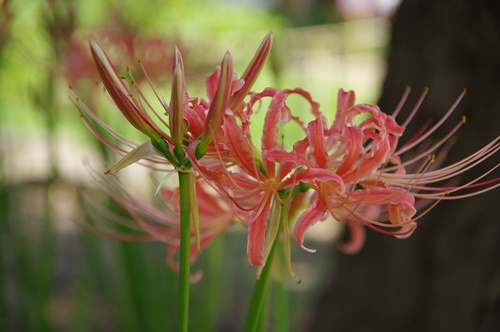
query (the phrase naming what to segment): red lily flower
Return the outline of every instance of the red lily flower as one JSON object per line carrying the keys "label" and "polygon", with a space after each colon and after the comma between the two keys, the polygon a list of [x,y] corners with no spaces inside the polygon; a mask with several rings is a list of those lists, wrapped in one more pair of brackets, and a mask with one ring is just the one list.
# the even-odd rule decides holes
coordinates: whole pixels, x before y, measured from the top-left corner
{"label": "red lily flower", "polygon": [[[399,126],[393,117],[382,113],[376,105],[354,105],[354,92],[345,92],[340,89],[336,119],[330,128],[326,130],[322,118],[309,122],[307,139],[296,146],[303,153],[309,148],[311,173],[326,169],[333,171],[340,176],[343,185],[338,181],[314,181],[310,184],[316,192],[311,205],[298,219],[295,228],[295,239],[303,248],[304,233],[328,212],[338,220],[346,220],[355,234],[353,240],[358,242],[342,247],[351,253],[360,249],[364,240],[363,230],[358,225],[365,225],[387,234],[402,238],[407,237],[415,230],[418,221],[429,209],[417,216],[416,201],[434,201],[431,207],[445,199],[458,199],[490,190],[500,185],[500,178],[479,182],[485,175],[461,186],[446,186],[438,187],[428,186],[453,178],[495,154],[500,148],[500,136],[474,154],[463,160],[442,169],[433,169],[436,159],[434,155],[462,124],[463,120],[448,134],[433,146],[403,162],[400,158],[401,154],[418,145],[438,128],[455,109],[463,95],[462,93],[442,119],[433,127],[402,147],[397,148],[398,140],[403,134],[404,128],[420,105],[425,92],[404,126]],[[465,194],[451,195],[464,189],[475,189],[482,188],[474,192]],[[408,172],[407,167],[418,163],[422,164],[415,172]],[[357,125],[356,117],[364,112],[367,117]],[[384,214],[389,222],[384,221]],[[490,172],[499,166],[498,163]]]}
{"label": "red lily flower", "polygon": [[[441,200],[465,198],[500,186],[500,178],[482,180],[500,164],[482,176],[458,187],[441,184],[461,174],[497,153],[500,148],[500,136],[472,155],[451,165],[439,168],[442,162],[441,153],[450,149],[446,143],[465,121],[459,123],[437,143],[427,147],[422,144],[453,112],[464,94],[460,96],[444,116],[432,128],[425,128],[405,144],[399,144],[405,128],[419,108],[427,92],[426,90],[406,120],[400,126],[395,119],[408,95],[408,89],[392,115],[385,114],[374,104],[355,104],[355,92],[339,90],[336,118],[331,125],[307,92],[301,89],[283,90],[268,88],[254,94],[251,89],[269,53],[273,37],[269,34],[263,41],[243,75],[238,78],[233,72],[232,57],[227,52],[219,68],[205,80],[208,100],[190,97],[185,88],[184,67],[180,53],[176,49],[173,70],[172,96],[169,105],[158,95],[144,69],[145,76],[169,120],[165,121],[144,96],[130,73],[131,89],[117,72],[104,52],[97,44],[91,43],[92,53],[106,91],[119,109],[132,125],[149,137],[150,141],[140,145],[130,142],[107,126],[76,97],[76,102],[87,125],[100,140],[125,157],[107,173],[114,173],[136,161],[146,162],[153,168],[169,172],[179,170],[192,172],[192,202],[198,202],[192,209],[193,228],[196,240],[192,244],[202,247],[237,218],[248,225],[247,253],[250,264],[263,266],[281,226],[284,237],[287,268],[291,276],[299,283],[299,278],[292,272],[288,234],[291,215],[299,214],[294,231],[295,241],[305,250],[314,251],[304,246],[304,235],[308,228],[329,214],[339,221],[345,221],[352,233],[351,242],[339,246],[344,252],[353,253],[361,249],[365,237],[364,226],[401,238],[411,235],[419,219]],[[129,194],[120,199],[116,186],[104,187],[151,237],[143,238],[165,241],[174,252],[178,243],[176,190],[163,190],[162,195],[172,202],[167,216],[138,201]],[[260,146],[256,146],[251,137],[252,116],[256,113],[255,108],[266,98],[272,98],[265,114]],[[289,94],[298,94],[308,102],[314,119],[306,124],[286,105]],[[280,128],[291,122],[298,124],[305,137],[293,144],[291,150],[287,151],[280,135]],[[121,147],[103,137],[99,128],[107,132],[126,148]],[[219,206],[206,191],[206,186],[211,186],[223,206]],[[160,220],[168,222],[167,230],[155,223]],[[304,211],[301,207],[308,198],[311,202]],[[425,204],[430,205],[427,209],[417,212]],[[419,151],[407,158],[408,151]],[[199,208],[200,226],[196,216]],[[169,135],[161,126],[168,128]],[[312,195],[305,195],[311,189]]]}
{"label": "red lily flower", "polygon": [[[280,216],[280,207],[292,202],[293,191],[298,183],[311,181],[311,173],[306,169],[300,170],[301,158],[297,158],[283,149],[278,138],[279,128],[292,120],[301,123],[298,119],[292,116],[286,101],[289,94],[299,94],[309,101],[313,113],[319,115],[318,104],[313,102],[309,94],[302,90],[278,90],[269,88],[260,93],[251,94],[250,100],[239,114],[239,121],[227,119],[222,127],[224,131],[223,142],[229,153],[228,159],[234,159],[234,167],[229,167],[221,161],[219,165],[208,166],[202,163],[193,162],[194,168],[203,176],[221,193],[230,199],[240,211],[247,211],[251,213],[248,223],[248,236],[247,253],[250,264],[264,266],[268,254],[279,228],[280,218],[285,219],[283,227],[288,230],[288,216]],[[263,99],[268,97],[272,98],[265,117],[260,151],[252,142],[249,130],[251,117],[254,105]],[[321,178],[330,180],[339,178],[335,173],[325,169]],[[300,281],[291,270],[289,249],[287,249],[287,263],[290,274],[296,281]],[[193,155],[194,151],[188,149],[188,154]]]}

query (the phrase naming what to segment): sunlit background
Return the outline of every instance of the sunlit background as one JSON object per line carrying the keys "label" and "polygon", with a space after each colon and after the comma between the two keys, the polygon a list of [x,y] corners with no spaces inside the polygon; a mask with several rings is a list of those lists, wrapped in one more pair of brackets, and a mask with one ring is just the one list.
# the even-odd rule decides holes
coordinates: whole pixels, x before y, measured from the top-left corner
{"label": "sunlit background", "polygon": [[[140,58],[159,92],[168,97],[173,49],[176,44],[184,55],[189,94],[205,98],[204,80],[220,62],[226,49],[232,53],[237,74],[241,74],[268,31],[275,32],[272,54],[253,90],[258,91],[267,86],[286,88],[300,87],[310,92],[331,122],[335,113],[337,89],[355,90],[359,102],[376,102],[385,70],[385,53],[389,35],[389,20],[398,1],[385,0],[276,0],[272,1],[228,0],[162,1],[158,0],[126,1],[77,0],[71,1],[25,1],[0,0],[0,247],[2,260],[0,275],[0,331],[170,331],[175,324],[176,276],[165,264],[165,247],[160,243],[123,243],[94,236],[77,225],[90,217],[99,223],[99,215],[81,202],[79,192],[96,190],[88,168],[103,170],[117,160],[88,131],[71,101],[68,85],[112,126],[131,139],[143,139],[102,95],[96,85],[97,75],[89,56],[88,39],[95,39],[106,49],[116,66],[124,72],[128,65],[137,79],[145,78],[136,63]],[[234,226],[199,257],[192,270],[203,272],[203,279],[192,286],[191,327],[193,331],[238,331],[242,323],[255,279],[256,269],[247,263],[244,227]],[[336,231],[333,223],[325,223],[309,230],[307,242],[319,251],[313,255],[293,247],[293,266],[304,281],[299,285],[288,283],[289,305],[295,331],[303,331],[309,315],[308,311],[335,265],[329,254]],[[132,166],[120,175],[139,196],[152,196],[158,176],[143,168]],[[302,105],[297,102],[292,109],[300,111]],[[273,319],[271,310],[269,317],[270,331]]]}

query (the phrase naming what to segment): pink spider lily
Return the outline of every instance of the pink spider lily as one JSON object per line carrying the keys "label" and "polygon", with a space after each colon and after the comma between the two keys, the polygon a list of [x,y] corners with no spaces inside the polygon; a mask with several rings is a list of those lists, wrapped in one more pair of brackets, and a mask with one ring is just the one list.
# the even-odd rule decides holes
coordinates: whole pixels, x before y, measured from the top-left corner
{"label": "pink spider lily", "polygon": [[[432,146],[420,150],[405,161],[401,161],[401,155],[411,149],[415,149],[441,125],[455,109],[464,94],[463,92],[444,116],[431,128],[398,148],[398,140],[402,136],[404,129],[420,106],[427,91],[426,90],[402,127],[397,124],[394,117],[399,111],[409,91],[405,93],[404,97],[392,116],[382,113],[376,105],[354,104],[354,92],[345,92],[340,89],[336,119],[329,129],[323,119],[317,119],[308,124],[308,138],[296,145],[302,153],[309,151],[309,165],[311,172],[320,172],[326,169],[334,171],[342,181],[314,181],[309,184],[316,192],[309,207],[299,218],[295,226],[295,238],[298,244],[308,251],[303,245],[305,231],[329,212],[336,220],[346,220],[353,234],[351,243],[340,246],[345,252],[354,253],[361,249],[364,239],[363,224],[380,232],[402,238],[410,236],[417,226],[417,221],[441,200],[460,199],[494,189],[500,185],[500,178],[482,182],[484,177],[500,165],[498,164],[485,174],[460,186],[437,186],[442,182],[456,177],[495,154],[500,148],[500,136],[472,155],[449,166],[438,169],[435,154],[440,149],[448,150],[443,146],[465,121],[461,121],[447,135]],[[431,206],[417,215],[417,206],[427,203]],[[358,124],[357,116],[364,113],[369,116]],[[469,188],[472,192],[462,194],[458,192]],[[410,167],[416,170],[409,172]]]}
{"label": "pink spider lily", "polygon": [[[245,222],[248,226],[248,233],[247,254],[250,263],[254,265],[264,265],[280,226],[280,220],[285,220],[282,224],[284,234],[288,232],[288,217],[287,206],[297,199],[295,195],[300,192],[295,190],[299,182],[306,182],[310,180],[310,174],[306,171],[299,171],[300,161],[291,157],[286,160],[282,158],[286,153],[278,136],[279,128],[292,120],[302,125],[300,120],[292,115],[290,110],[285,101],[290,94],[297,94],[305,98],[310,104],[314,114],[319,115],[318,104],[313,102],[309,94],[300,89],[290,90],[279,90],[268,88],[262,92],[251,94],[250,100],[236,117],[239,121],[226,119],[222,127],[224,134],[222,138],[230,159],[234,160],[234,165],[228,167],[221,158],[219,165],[213,164],[209,165],[195,160],[195,152],[194,147],[188,150],[188,154],[193,162],[193,167],[218,191],[233,202],[236,208],[240,211],[250,213],[250,218]],[[253,106],[264,98],[272,98],[265,116],[260,151],[253,143],[250,136],[250,118],[253,113]],[[290,274],[297,282],[301,281],[291,270],[288,237],[284,236],[287,258],[287,266]],[[330,180],[339,178],[334,172],[326,171],[322,178]]]}
{"label": "pink spider lily", "polygon": [[[220,66],[205,82],[208,100],[190,97],[185,88],[184,65],[180,53],[176,49],[170,105],[166,104],[153,87],[144,69],[144,74],[169,121],[158,113],[144,95],[130,73],[130,85],[119,75],[102,49],[95,42],[90,45],[106,93],[132,125],[151,139],[140,146],[127,140],[105,124],[84,104],[76,97],[76,102],[87,125],[102,142],[124,156],[108,173],[114,173],[135,162],[142,162],[156,170],[190,172],[194,245],[202,247],[236,219],[248,225],[247,253],[250,264],[264,266],[278,233],[282,231],[289,274],[299,283],[299,279],[291,269],[289,225],[292,215],[298,215],[294,230],[295,241],[305,250],[314,251],[304,246],[304,235],[308,228],[329,215],[340,221],[345,221],[351,232],[351,241],[339,245],[344,252],[355,253],[361,249],[365,236],[365,226],[399,238],[410,236],[423,216],[441,200],[465,198],[500,186],[500,178],[484,180],[499,164],[485,174],[462,185],[454,186],[447,183],[497,153],[500,148],[500,136],[472,155],[451,165],[440,168],[444,155],[449,149],[448,141],[465,121],[461,121],[437,143],[426,147],[426,140],[444,123],[460,102],[462,93],[443,118],[430,128],[425,128],[403,145],[398,144],[407,125],[418,110],[427,91],[422,96],[406,120],[401,125],[395,120],[408,94],[407,90],[392,115],[385,114],[374,104],[355,104],[355,92],[339,90],[336,118],[331,125],[308,93],[301,89],[283,90],[268,88],[258,93],[250,91],[270,51],[272,36],[268,34],[242,76],[238,78],[234,73],[230,54],[226,53]],[[175,190],[163,190],[161,194],[174,204],[162,215],[128,195],[120,199],[116,185],[106,190],[138,223],[147,233],[146,239],[156,239],[166,242],[174,252],[178,245],[178,231],[172,218],[178,221]],[[252,141],[250,130],[256,107],[266,98],[271,99],[265,114],[260,145]],[[296,93],[308,102],[314,119],[306,124],[287,106],[287,97]],[[303,131],[304,138],[296,142],[287,151],[279,130],[291,121]],[[211,186],[224,208],[219,207],[206,192],[206,186]],[[169,219],[168,229],[157,226],[156,221]],[[103,135],[103,130],[121,144],[112,143]]]}
{"label": "pink spider lily", "polygon": [[[283,91],[267,89],[260,93],[253,94],[240,121],[241,125],[229,121],[224,124],[225,144],[237,167],[231,171],[221,161],[219,169],[206,167],[202,164],[195,164],[195,168],[212,184],[216,184],[218,190],[231,199],[240,210],[251,211],[253,217],[249,220],[248,247],[249,262],[256,265],[264,265],[271,243],[277,228],[279,215],[275,206],[295,203],[293,193],[311,189],[315,191],[310,205],[300,216],[295,226],[295,240],[305,249],[303,243],[305,231],[328,213],[340,221],[345,220],[353,235],[350,243],[340,245],[343,251],[353,253],[359,251],[364,240],[364,224],[381,232],[403,238],[409,236],[416,228],[417,222],[428,210],[417,216],[416,201],[454,199],[467,196],[446,196],[461,189],[483,187],[478,193],[495,188],[498,184],[499,179],[481,182],[479,178],[460,187],[430,188],[429,184],[453,178],[496,153],[499,148],[498,138],[469,158],[441,170],[433,170],[436,164],[433,154],[460,128],[462,121],[439,142],[402,163],[401,154],[418,145],[442,124],[456,107],[462,95],[439,122],[429,130],[398,149],[398,142],[404,131],[404,127],[397,124],[393,116],[385,115],[376,105],[354,104],[354,93],[340,90],[338,111],[334,123],[328,127],[316,104],[305,93],[301,92],[309,101],[316,119],[310,122],[304,130],[307,134],[306,138],[294,144],[293,151],[285,151],[278,141],[278,126],[293,119],[285,101],[290,90]],[[266,114],[260,150],[254,146],[249,134],[250,119],[253,104],[264,97],[273,98]],[[418,163],[423,163],[415,172],[409,173],[405,168]],[[422,102],[422,97],[404,125],[408,123]],[[364,120],[358,120],[360,115],[364,116]]]}

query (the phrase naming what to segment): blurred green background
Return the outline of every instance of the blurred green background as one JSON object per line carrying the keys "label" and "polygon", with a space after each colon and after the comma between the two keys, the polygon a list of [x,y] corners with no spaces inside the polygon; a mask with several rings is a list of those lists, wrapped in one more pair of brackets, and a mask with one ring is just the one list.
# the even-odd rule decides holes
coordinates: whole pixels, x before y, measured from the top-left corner
{"label": "blurred green background", "polygon": [[[96,199],[101,199],[86,165],[103,170],[116,159],[88,131],[71,102],[68,84],[72,85],[80,97],[122,134],[132,139],[142,139],[101,94],[96,85],[97,76],[89,57],[88,40],[95,39],[106,49],[116,66],[124,71],[128,65],[138,78],[137,59],[141,58],[158,91],[168,98],[172,50],[176,44],[184,55],[188,90],[191,96],[205,97],[204,80],[220,62],[226,49],[232,53],[237,74],[241,74],[265,35],[272,30],[275,35],[272,55],[254,89],[258,91],[267,86],[282,88],[300,87],[310,92],[331,122],[335,113],[337,90],[341,88],[355,90],[359,102],[373,102],[377,99],[385,69],[384,53],[388,37],[390,7],[376,6],[377,1],[340,2],[319,0],[285,1],[174,0],[112,1],[92,0],[56,1],[0,0],[0,247],[2,261],[0,275],[0,331],[169,331],[175,329],[176,275],[165,263],[165,246],[160,243],[124,243],[100,238],[86,232],[75,223],[91,215],[98,222],[98,213],[85,211],[78,194],[79,190],[96,191]],[[236,225],[199,256],[193,270],[203,272],[203,279],[192,286],[191,331],[238,331],[242,325],[254,282],[256,269],[247,263],[245,230]],[[287,284],[292,331],[303,331],[311,306],[335,265],[329,254],[336,229],[323,228],[310,230],[308,241],[319,251],[313,255],[293,247],[293,267],[303,280],[302,285]],[[133,167],[122,175],[139,195],[150,196],[154,189],[149,172],[139,167]],[[292,101],[292,110],[300,112],[302,103]],[[273,313],[270,309],[268,329],[272,331]]]}

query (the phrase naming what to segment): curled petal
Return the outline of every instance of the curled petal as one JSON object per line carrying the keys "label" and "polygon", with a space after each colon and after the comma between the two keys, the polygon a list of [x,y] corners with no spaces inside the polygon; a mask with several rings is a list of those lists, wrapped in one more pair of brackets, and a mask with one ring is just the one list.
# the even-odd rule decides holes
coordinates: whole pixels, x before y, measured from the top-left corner
{"label": "curled petal", "polygon": [[390,144],[389,140],[382,140],[376,144],[374,151],[364,156],[360,162],[356,165],[344,173],[342,177],[345,183],[353,182],[361,180],[365,178],[377,170],[388,159],[388,155],[390,151]]}
{"label": "curled petal", "polygon": [[259,209],[251,224],[249,225],[248,232],[247,253],[250,264],[262,266],[264,263],[263,255],[265,247],[265,234],[267,226],[267,222],[270,214],[270,206],[271,208],[270,199],[273,197],[269,194],[265,197],[264,197],[258,209]]}
{"label": "curled petal", "polygon": [[[273,97],[265,117],[262,138],[262,151],[264,152],[278,147],[277,143],[278,141],[278,123],[284,123],[283,116],[286,117],[285,121],[289,118],[286,113],[289,115],[289,110],[285,104],[285,102],[287,95],[281,91],[278,90]],[[269,160],[264,160],[265,168],[269,176],[274,177],[274,162],[270,162]]]}
{"label": "curled petal", "polygon": [[320,111],[320,107],[319,103],[318,103],[312,99],[312,97],[309,92],[306,91],[300,88],[297,88],[293,89],[285,89],[284,92],[290,95],[291,94],[297,94],[301,96],[308,101],[311,106],[311,113],[317,118],[321,117],[323,115]]}
{"label": "curled petal", "polygon": [[247,173],[252,175],[258,178],[263,178],[261,173],[256,167],[256,159],[260,156],[255,156],[252,144],[247,137],[237,125],[230,121],[226,121],[223,126],[225,136],[226,140],[225,142],[230,150],[232,151],[234,158],[239,167]]}
{"label": "curled petal", "polygon": [[280,188],[284,188],[297,185],[301,182],[308,183],[314,181],[323,183],[331,181],[338,183],[339,190],[342,194],[345,190],[345,186],[342,179],[339,175],[334,172],[327,169],[315,168],[308,169],[302,170],[296,173],[296,175],[288,178],[281,183]]}
{"label": "curled petal", "polygon": [[310,145],[311,149],[312,156],[316,162],[320,167],[327,167],[328,154],[327,153],[324,136],[324,130],[323,123],[320,118],[310,122],[307,129],[309,145]]}
{"label": "curled petal", "polygon": [[274,149],[263,152],[263,158],[276,163],[287,164],[289,163],[296,166],[300,165],[305,166],[312,166],[310,162],[306,158],[303,154],[298,153],[295,151],[289,152],[281,148],[277,149]]}
{"label": "curled petal", "polygon": [[411,222],[412,218],[415,214],[416,210],[414,206],[415,202],[415,199],[413,195],[409,193],[405,193],[404,195],[398,195],[395,199],[391,199],[387,206],[390,220],[392,224],[399,225],[405,225]]}
{"label": "curled petal", "polygon": [[354,91],[350,91],[346,92],[341,88],[338,93],[337,108],[336,117],[334,122],[331,128],[340,128],[344,125],[347,111],[354,105],[355,95]]}
{"label": "curled petal", "polygon": [[354,166],[360,156],[363,146],[363,139],[361,130],[357,127],[352,126],[344,128],[344,132],[346,139],[346,152],[342,160],[341,164],[337,170],[337,173],[342,176],[349,171],[355,168]]}
{"label": "curled petal", "polygon": [[412,221],[402,227],[398,232],[394,234],[395,237],[399,239],[403,239],[407,238],[412,235],[415,230],[417,226],[417,223]]}
{"label": "curled petal", "polygon": [[305,250],[313,253],[317,250],[307,248],[303,245],[304,239],[304,235],[308,228],[309,228],[318,222],[325,214],[327,210],[326,204],[320,199],[316,199],[300,216],[297,221],[295,225],[294,231],[294,235],[296,242]]}
{"label": "curled petal", "polygon": [[345,243],[340,243],[337,248],[342,252],[346,254],[350,254],[352,255],[358,253],[362,248],[364,244],[366,237],[366,233],[365,229],[362,225],[355,221],[347,221],[346,224],[350,231],[350,238],[349,242]]}

